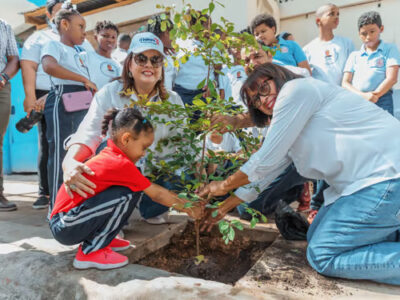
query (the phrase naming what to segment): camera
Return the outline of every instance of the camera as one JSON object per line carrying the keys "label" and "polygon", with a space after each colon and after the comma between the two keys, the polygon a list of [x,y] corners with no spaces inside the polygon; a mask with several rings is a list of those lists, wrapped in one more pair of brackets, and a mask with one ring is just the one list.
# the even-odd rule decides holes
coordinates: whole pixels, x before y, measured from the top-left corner
{"label": "camera", "polygon": [[28,118],[27,116],[18,121],[16,125],[16,129],[22,133],[25,133],[32,129],[33,126],[40,121],[43,116],[43,114],[44,113],[33,110],[32,110]]}

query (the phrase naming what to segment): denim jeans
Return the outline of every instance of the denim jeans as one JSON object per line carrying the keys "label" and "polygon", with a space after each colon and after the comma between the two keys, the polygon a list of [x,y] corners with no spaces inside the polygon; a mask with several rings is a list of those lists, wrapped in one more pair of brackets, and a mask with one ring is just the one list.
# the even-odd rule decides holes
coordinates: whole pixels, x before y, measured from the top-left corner
{"label": "denim jeans", "polygon": [[394,91],[390,90],[380,98],[379,99],[376,103],[376,105],[390,113],[392,116],[394,113],[393,96],[393,92]]}
{"label": "denim jeans", "polygon": [[[168,211],[170,208],[153,201],[150,197],[144,194],[140,203],[139,204],[139,209],[141,216],[145,219],[152,218],[160,215]],[[162,176],[155,181],[155,183],[171,191],[177,192],[182,190],[183,188],[180,182],[180,178],[174,174],[169,176]]]}
{"label": "denim jeans", "polygon": [[[178,85],[175,85],[173,89],[181,98],[184,104],[192,105],[193,101],[193,100],[195,97],[196,96],[203,93],[204,92],[200,89],[201,90],[189,90]],[[198,119],[200,115],[200,111],[195,111],[193,116],[190,116],[192,122],[197,120]]]}
{"label": "denim jeans", "polygon": [[307,241],[308,239],[307,257],[310,264],[315,270],[323,275],[351,279],[366,279],[384,283],[400,285],[400,246],[398,235],[400,228],[400,179],[392,179],[365,188],[350,195],[341,197],[331,205],[322,207],[308,230]]}
{"label": "denim jeans", "polygon": [[317,180],[315,187],[316,185],[316,187],[310,203],[310,206],[311,210],[319,210],[323,204],[324,203],[324,199],[323,192],[325,189],[329,187],[329,185],[323,180]]}
{"label": "denim jeans", "polygon": [[[280,199],[284,200],[288,204],[296,200],[301,193],[304,183],[309,180],[300,175],[293,164],[292,164],[278,177],[263,191],[259,195],[257,199],[248,204],[249,207],[257,210],[266,215],[270,214],[274,212]],[[245,211],[245,207],[241,204],[238,208],[239,215],[242,215]]]}

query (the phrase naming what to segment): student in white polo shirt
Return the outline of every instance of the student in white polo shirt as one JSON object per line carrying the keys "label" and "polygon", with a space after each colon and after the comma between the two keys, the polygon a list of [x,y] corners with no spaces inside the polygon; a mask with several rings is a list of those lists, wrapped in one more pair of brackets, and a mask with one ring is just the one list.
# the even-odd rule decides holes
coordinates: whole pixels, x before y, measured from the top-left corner
{"label": "student in white polo shirt", "polygon": [[[47,95],[51,88],[49,76],[44,71],[41,62],[41,52],[44,46],[50,41],[60,41],[60,36],[54,22],[54,18],[56,14],[62,7],[65,0],[48,0],[46,5],[49,28],[47,29],[35,31],[25,42],[22,50],[20,63],[21,67],[25,93],[24,108],[25,112],[29,115],[33,109],[40,111],[43,110],[45,100]],[[49,194],[47,170],[48,150],[48,146],[46,136],[46,122],[44,117],[38,124],[39,142],[38,175],[39,173],[39,196],[33,204],[33,209],[38,209],[47,208],[49,203]],[[93,51],[93,48],[86,39],[81,46],[87,51]]]}
{"label": "student in white polo shirt", "polygon": [[102,22],[97,22],[94,30],[95,34],[95,38],[98,44],[95,53],[87,52],[89,65],[88,66],[92,81],[96,84],[97,88],[99,89],[121,75],[122,70],[120,64],[113,59],[111,55],[116,46],[119,31],[116,25],[109,21],[100,21]]}
{"label": "student in white polo shirt", "polygon": [[118,40],[117,47],[112,53],[112,59],[113,59],[118,62],[121,66],[123,66],[125,58],[126,58],[128,54],[128,50],[131,42],[131,38],[129,34],[125,33],[121,33],[118,37]]}
{"label": "student in white polo shirt", "polygon": [[339,23],[339,8],[333,4],[326,4],[317,9],[316,14],[316,21],[319,31],[319,36],[306,45],[303,49],[312,68],[312,76],[315,78],[338,85],[341,85],[343,74],[343,70],[347,60],[351,52],[354,51],[354,46],[351,40],[345,37],[335,36],[333,32],[337,27]]}
{"label": "student in white polo shirt", "polygon": [[50,199],[50,207],[49,211],[51,211],[55,196],[62,183],[62,173],[61,164],[66,152],[64,148],[64,143],[68,136],[75,132],[86,113],[93,95],[97,90],[96,84],[91,81],[89,72],[86,52],[79,52],[75,46],[81,44],[85,38],[85,30],[86,24],[84,19],[75,9],[61,9],[57,14],[55,18],[55,23],[60,34],[60,41],[49,41],[42,50],[41,59],[44,71],[50,76],[51,89],[46,100],[44,111],[47,127],[47,139],[49,146],[48,171]]}

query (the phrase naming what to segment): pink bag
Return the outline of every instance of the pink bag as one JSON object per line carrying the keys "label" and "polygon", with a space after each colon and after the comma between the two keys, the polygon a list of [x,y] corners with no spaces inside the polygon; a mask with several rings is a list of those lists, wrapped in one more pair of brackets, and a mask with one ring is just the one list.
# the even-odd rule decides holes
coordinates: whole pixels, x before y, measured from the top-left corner
{"label": "pink bag", "polygon": [[83,110],[87,110],[90,106],[91,102],[93,98],[93,94],[89,91],[82,91],[78,92],[66,93],[62,95],[62,99],[64,107],[67,112],[74,112]]}

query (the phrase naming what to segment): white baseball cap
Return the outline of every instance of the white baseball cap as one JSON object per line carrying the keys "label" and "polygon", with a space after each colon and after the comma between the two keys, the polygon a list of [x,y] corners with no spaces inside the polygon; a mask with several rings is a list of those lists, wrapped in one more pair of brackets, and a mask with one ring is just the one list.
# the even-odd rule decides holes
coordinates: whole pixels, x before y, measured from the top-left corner
{"label": "white baseball cap", "polygon": [[143,52],[147,50],[155,50],[157,51],[164,56],[165,56],[164,51],[164,47],[162,42],[157,36],[152,33],[148,32],[143,32],[141,33],[137,33],[137,34],[133,36],[128,52],[128,53],[133,52],[134,54],[138,54]]}

